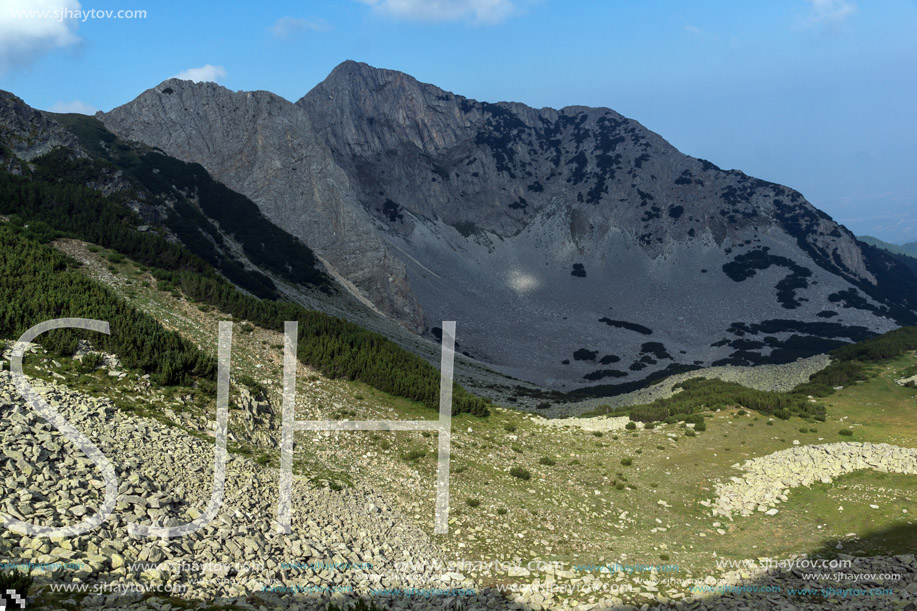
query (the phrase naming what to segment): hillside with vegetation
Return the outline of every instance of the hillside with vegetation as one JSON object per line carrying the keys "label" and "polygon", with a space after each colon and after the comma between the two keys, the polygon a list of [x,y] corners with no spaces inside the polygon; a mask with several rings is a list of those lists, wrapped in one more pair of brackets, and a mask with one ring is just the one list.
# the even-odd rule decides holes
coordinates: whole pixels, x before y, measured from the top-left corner
{"label": "hillside with vegetation", "polygon": [[[0,170],[0,214],[10,215],[27,236],[43,241],[63,236],[78,238],[114,251],[114,257],[127,256],[148,267],[165,288],[180,287],[190,298],[267,328],[281,329],[285,320],[299,320],[299,359],[329,375],[363,381],[375,388],[424,403],[438,410],[439,374],[430,364],[379,335],[365,330],[352,323],[276,298],[271,281],[259,272],[243,269],[214,250],[204,252],[199,244],[211,244],[203,239],[192,241],[203,256],[194,253],[183,243],[172,242],[156,231],[137,231],[143,222],[122,200],[130,191],[107,196],[85,185],[95,180],[104,180],[106,169],[103,162],[75,157],[62,148],[34,160],[21,176]],[[457,386],[452,407],[457,412],[467,411],[483,416],[487,414],[486,402]]]}
{"label": "hillside with vegetation", "polygon": [[[816,399],[818,410],[785,419],[751,409],[729,398],[696,407],[685,421],[636,422],[618,415],[550,420],[494,406],[488,419],[460,413],[452,424],[450,533],[433,535],[437,437],[421,432],[341,432],[318,438],[297,432],[295,474],[311,507],[296,506],[319,559],[356,552],[373,563],[372,573],[434,580],[440,586],[472,588],[495,609],[516,601],[524,609],[562,609],[584,604],[714,604],[730,601],[703,591],[707,579],[734,585],[772,583],[784,588],[775,601],[800,606],[809,599],[788,595],[786,587],[805,587],[788,574],[737,569],[725,561],[758,563],[758,558],[786,559],[803,552],[836,558],[838,544],[862,566],[912,575],[917,569],[894,559],[917,544],[910,509],[916,499],[912,473],[857,471],[789,489],[768,511],[728,519],[710,512],[719,503],[718,486],[730,484],[745,460],[762,459],[775,471],[791,465],[782,453],[832,447],[850,441],[854,446],[914,448],[915,390],[895,381],[917,373],[912,330],[853,346],[840,358],[862,362],[862,379]],[[178,446],[194,445],[193,464],[204,468],[212,458],[212,441],[205,437],[213,401],[178,402],[189,391],[135,387],[133,369],[122,379],[108,377],[105,367],[86,375],[70,358],[38,353],[27,358],[27,374],[101,398],[115,397],[124,422],[109,430],[120,431],[143,424]],[[217,325],[226,313],[189,299],[180,288],[158,285],[150,270],[128,258],[111,260],[112,251],[69,238],[52,242],[74,262],[68,269],[102,285],[120,299],[159,321],[213,358]],[[419,419],[429,410],[421,404],[381,393],[360,382],[330,378],[300,365],[297,419]],[[282,374],[280,330],[238,324],[234,339],[232,372],[235,380],[250,378],[264,394],[265,432],[277,432]],[[232,444],[231,472],[246,475],[231,479],[228,505],[270,516],[275,506],[279,444],[266,439],[260,444]],[[239,603],[269,606],[308,601],[302,594],[275,598],[251,588],[221,589],[239,583],[323,584],[319,571],[285,573],[268,568],[254,576],[230,575],[193,591],[217,609]],[[381,534],[363,517],[376,515],[410,529],[383,539],[404,562],[377,555],[356,532],[375,538]],[[178,572],[140,575],[120,574],[102,566],[86,577],[91,581],[136,579],[143,583],[192,583],[191,577]],[[156,458],[159,441],[148,440],[138,449],[148,462],[141,485],[155,496],[157,478],[175,468]],[[597,571],[585,567],[614,563],[680,567],[677,575]],[[313,516],[348,516],[335,524],[344,542],[308,528]],[[361,573],[341,572],[339,584],[349,584],[382,609],[393,600],[358,588]],[[33,585],[47,609],[63,600],[48,590],[46,575]],[[157,543],[139,541],[122,551],[126,561],[145,556]],[[249,417],[237,408],[233,412],[229,432],[242,437]],[[462,577],[442,582],[450,560],[461,558],[475,563],[455,569]],[[244,536],[270,547],[277,536],[248,528]],[[188,559],[180,538],[166,548],[175,559]],[[229,523],[211,534],[231,539],[242,525]],[[349,505],[351,498],[373,498],[370,511]],[[538,586],[551,578],[570,591],[548,591]],[[206,489],[185,501],[200,508]],[[583,580],[606,590],[576,589]],[[438,555],[430,556],[423,540],[434,546]],[[187,476],[176,473],[170,477],[191,484]]]}

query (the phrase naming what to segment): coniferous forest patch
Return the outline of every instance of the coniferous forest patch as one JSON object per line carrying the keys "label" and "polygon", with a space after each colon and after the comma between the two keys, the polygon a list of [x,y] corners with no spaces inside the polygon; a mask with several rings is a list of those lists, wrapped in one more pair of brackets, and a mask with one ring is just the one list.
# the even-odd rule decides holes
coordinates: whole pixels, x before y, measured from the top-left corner
{"label": "coniferous forest patch", "polygon": [[771,255],[767,246],[736,256],[733,261],[723,265],[723,270],[733,281],[740,282],[755,276],[758,271],[762,271],[774,266],[784,267],[789,270],[789,274],[776,285],[778,300],[785,309],[794,309],[800,306],[802,300],[796,297],[796,291],[809,287],[808,279],[813,274],[810,270],[785,257]]}
{"label": "coniferous forest patch", "polygon": [[595,381],[609,377],[614,377],[616,378],[625,377],[629,374],[617,370],[603,369],[591,372],[583,376],[583,379],[591,381]]}
{"label": "coniferous forest patch", "polygon": [[598,355],[598,351],[591,351],[585,348],[581,348],[574,352],[573,355],[574,360],[581,361],[594,361]]}

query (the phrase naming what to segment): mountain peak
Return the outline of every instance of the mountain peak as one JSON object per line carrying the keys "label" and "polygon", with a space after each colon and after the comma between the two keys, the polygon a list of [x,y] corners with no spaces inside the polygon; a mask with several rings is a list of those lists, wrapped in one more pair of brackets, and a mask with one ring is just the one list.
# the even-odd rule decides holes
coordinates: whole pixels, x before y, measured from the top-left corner
{"label": "mountain peak", "polygon": [[3,90],[0,90],[0,100],[5,104],[10,104],[25,105],[23,100],[11,92]]}
{"label": "mountain peak", "polygon": [[374,67],[366,63],[348,59],[337,65],[329,74],[326,80],[333,80],[351,78],[378,78],[387,80],[400,77],[415,80],[415,79],[406,73],[395,70]]}
{"label": "mountain peak", "polygon": [[360,62],[355,60],[347,59],[336,66],[328,76],[338,73],[366,72],[379,71],[383,71],[384,69],[377,68],[364,62]]}
{"label": "mountain peak", "polygon": [[229,90],[216,82],[208,81],[195,81],[187,79],[181,79],[177,77],[170,77],[148,91],[154,91],[167,94],[171,93],[189,90],[193,91],[208,90]]}
{"label": "mountain peak", "polygon": [[138,109],[144,109],[135,116],[129,112],[130,118],[125,120],[147,123],[157,114],[168,116],[178,124],[184,124],[191,115],[197,117],[196,121],[219,121],[222,112],[228,112],[230,108],[245,109],[247,113],[269,113],[283,112],[279,108],[288,108],[292,106],[291,102],[271,92],[261,90],[255,91],[235,91],[215,82],[209,81],[194,81],[172,77],[143,92],[133,101],[104,114],[104,121],[123,115],[130,106],[135,113]]}
{"label": "mountain peak", "polygon": [[297,105],[306,105],[307,98],[338,99],[342,96],[364,97],[381,95],[385,98],[391,100],[392,96],[400,97],[409,96],[454,96],[431,84],[421,82],[410,75],[396,70],[377,68],[365,63],[351,60],[346,60],[334,68],[328,76],[298,101]]}

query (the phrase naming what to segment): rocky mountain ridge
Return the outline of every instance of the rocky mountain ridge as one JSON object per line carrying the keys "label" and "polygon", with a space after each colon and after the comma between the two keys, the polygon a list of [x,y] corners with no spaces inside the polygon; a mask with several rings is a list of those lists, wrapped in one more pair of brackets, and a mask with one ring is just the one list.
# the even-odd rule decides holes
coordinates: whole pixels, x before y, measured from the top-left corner
{"label": "rocky mountain ridge", "polygon": [[[274,94],[260,91],[236,94],[212,83],[196,84],[170,79],[135,102],[138,117],[124,117],[126,124],[121,133],[131,132],[131,138],[150,144],[179,159],[200,163],[219,181],[256,202],[266,216],[279,226],[314,247],[338,274],[359,287],[384,311],[398,314],[397,318],[422,331],[420,313],[403,280],[403,266],[385,250],[366,215],[345,205],[342,194],[351,191],[349,179],[330,159],[330,154],[315,136],[309,118],[290,103]],[[168,130],[156,139],[139,137],[140,133],[160,131],[156,123],[164,117],[176,119],[180,116],[189,121],[189,129]],[[100,116],[109,129],[118,124],[117,114]],[[285,204],[290,200],[298,203],[293,209]],[[300,213],[303,208],[310,210],[307,216]],[[375,267],[386,270],[383,275]]]}
{"label": "rocky mountain ridge", "polygon": [[347,61],[294,105],[268,92],[232,92],[217,85],[169,80],[99,118],[116,134],[154,146],[180,159],[201,163],[214,177],[252,199],[269,219],[300,238],[364,298],[414,332],[435,338],[441,320],[459,320],[459,350],[504,373],[559,390],[604,393],[626,391],[656,375],[702,365],[785,362],[915,320],[917,278],[898,284],[899,264],[859,243],[852,234],[791,189],[687,156],[636,122],[604,108],[533,109],[517,103],[480,103],[420,82],[405,74]]}

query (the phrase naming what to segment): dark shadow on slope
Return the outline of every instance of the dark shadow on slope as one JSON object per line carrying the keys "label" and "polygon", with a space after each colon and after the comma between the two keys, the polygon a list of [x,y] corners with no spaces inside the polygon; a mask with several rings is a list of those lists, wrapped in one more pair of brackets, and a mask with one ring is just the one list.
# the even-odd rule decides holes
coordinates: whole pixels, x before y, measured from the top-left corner
{"label": "dark shadow on slope", "polygon": [[[917,594],[907,594],[905,588],[917,582],[917,568],[913,556],[917,550],[917,518],[912,522],[885,528],[879,528],[855,539],[827,540],[819,547],[807,553],[809,560],[820,559],[830,561],[848,560],[853,564],[846,568],[798,568],[793,571],[773,570],[766,576],[743,584],[745,591],[741,593],[731,592],[724,595],[714,595],[702,601],[699,607],[687,607],[693,609],[834,609],[843,604],[849,609],[901,609],[917,611]],[[804,573],[841,573],[845,578],[820,581],[803,578]],[[865,575],[870,573],[886,573],[886,579],[854,578],[853,574]],[[893,564],[883,563],[879,565],[868,560],[875,557],[892,558]],[[910,555],[909,568],[902,561],[895,561],[893,556]],[[657,606],[661,610],[675,609],[675,605]],[[898,580],[887,576],[901,575]],[[891,589],[890,596],[882,590]],[[843,549],[836,548],[839,542]],[[723,582],[718,579],[718,587]]]}

